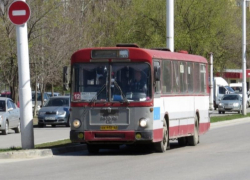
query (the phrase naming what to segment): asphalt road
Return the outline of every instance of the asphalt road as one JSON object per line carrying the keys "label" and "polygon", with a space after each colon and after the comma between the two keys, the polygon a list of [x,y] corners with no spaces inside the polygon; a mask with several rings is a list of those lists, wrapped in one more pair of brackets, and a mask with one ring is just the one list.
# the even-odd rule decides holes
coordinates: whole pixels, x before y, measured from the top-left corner
{"label": "asphalt road", "polygon": [[[47,126],[43,128],[34,127],[34,138],[35,144],[39,144],[49,142],[65,139],[69,139],[70,128],[68,127],[62,126],[58,126],[54,128],[50,126]],[[0,148],[9,148],[14,146],[15,147],[21,147],[21,133],[17,134],[12,130],[10,130],[10,132],[8,135],[4,135],[0,134]]]}
{"label": "asphalt road", "polygon": [[201,180],[207,180],[222,179],[233,180],[237,179],[246,180],[250,178],[250,173],[249,169],[250,163],[250,145],[249,140],[250,118],[245,120],[241,120],[242,124],[228,122],[222,123],[213,123],[210,131],[200,137],[200,144],[194,147],[190,146],[182,147],[178,146],[175,141],[171,142],[171,149],[163,153],[156,153],[150,150],[143,149],[139,150],[132,148],[123,147],[117,150],[103,150],[97,155],[89,155],[87,151],[79,152],[46,158],[27,160],[4,162],[0,162],[0,171],[1,179],[6,179],[10,180],[14,179],[23,180],[33,179],[40,180],[61,179],[59,180],[90,179],[113,179],[117,180],[122,179],[141,179],[145,180],[152,179]]}

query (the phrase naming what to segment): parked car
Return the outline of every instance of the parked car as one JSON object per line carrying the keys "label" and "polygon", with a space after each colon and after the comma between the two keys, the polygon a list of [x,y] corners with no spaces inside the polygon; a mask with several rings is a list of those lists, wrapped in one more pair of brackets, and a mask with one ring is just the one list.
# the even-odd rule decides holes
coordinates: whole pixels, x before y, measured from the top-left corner
{"label": "parked car", "polygon": [[0,96],[2,97],[6,97],[11,98],[11,92],[7,91],[3,92],[2,92]]}
{"label": "parked car", "polygon": [[[57,92],[55,92],[54,91],[53,96],[61,96],[61,94]],[[49,97],[52,97],[52,92],[46,92]]]}
{"label": "parked car", "polygon": [[69,111],[70,105],[70,98],[66,96],[53,96],[55,97],[51,97],[45,105],[45,106],[40,109],[38,113],[38,126],[41,127],[45,126],[46,125],[52,125],[52,127],[55,127],[57,125],[66,125],[68,128],[70,125],[70,121],[69,117],[70,115]]}
{"label": "parked car", "polygon": [[235,111],[239,113],[241,113],[242,109],[242,97],[238,94],[228,94],[224,95],[219,103],[218,110],[219,114],[223,113],[224,115],[225,111],[229,111],[230,112]]}
{"label": "parked car", "polygon": [[[40,92],[37,92],[37,106],[36,110],[39,111],[41,107],[42,103],[42,97]],[[35,98],[36,100],[35,95],[35,91],[32,91],[32,108],[34,111],[35,102]],[[49,95],[48,97],[47,93],[45,93],[43,94],[44,100],[44,105],[49,99]]]}
{"label": "parked car", "polygon": [[15,132],[16,133],[20,133],[20,113],[19,109],[13,101],[9,98],[4,97],[0,97],[0,131],[2,131],[2,134],[6,135],[9,133],[9,129],[13,129]]}

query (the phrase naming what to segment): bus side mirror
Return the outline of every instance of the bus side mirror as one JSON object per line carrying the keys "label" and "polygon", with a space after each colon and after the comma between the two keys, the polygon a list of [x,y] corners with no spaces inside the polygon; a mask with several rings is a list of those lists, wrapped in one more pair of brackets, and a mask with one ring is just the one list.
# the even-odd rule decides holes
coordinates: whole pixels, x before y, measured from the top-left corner
{"label": "bus side mirror", "polygon": [[159,63],[157,63],[154,67],[154,81],[160,81],[160,78],[161,72]]}
{"label": "bus side mirror", "polygon": [[63,67],[63,88],[65,91],[69,90],[69,86],[70,86],[69,82],[70,76],[70,70],[68,66],[64,66],[66,67]]}

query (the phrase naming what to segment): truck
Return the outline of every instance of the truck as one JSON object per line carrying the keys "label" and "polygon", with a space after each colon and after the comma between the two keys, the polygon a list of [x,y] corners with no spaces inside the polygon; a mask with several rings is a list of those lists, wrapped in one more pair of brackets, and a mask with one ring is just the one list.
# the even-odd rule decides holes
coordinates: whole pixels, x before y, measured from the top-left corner
{"label": "truck", "polygon": [[214,109],[216,110],[218,107],[218,105],[223,95],[232,93],[236,93],[234,91],[229,85],[226,80],[221,77],[214,77],[214,83],[213,87],[214,95]]}

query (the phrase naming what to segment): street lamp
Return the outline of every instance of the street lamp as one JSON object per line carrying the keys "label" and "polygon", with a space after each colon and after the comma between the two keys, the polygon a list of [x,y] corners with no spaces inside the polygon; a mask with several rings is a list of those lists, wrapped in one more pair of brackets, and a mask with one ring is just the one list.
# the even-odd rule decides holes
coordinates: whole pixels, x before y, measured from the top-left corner
{"label": "street lamp", "polygon": [[243,115],[246,115],[246,103],[247,99],[246,94],[247,93],[246,86],[246,1],[250,1],[248,0],[242,0],[242,19],[243,17],[242,24],[242,34],[243,38],[242,39],[242,71],[243,75],[242,86],[243,90],[242,88],[243,106]]}

